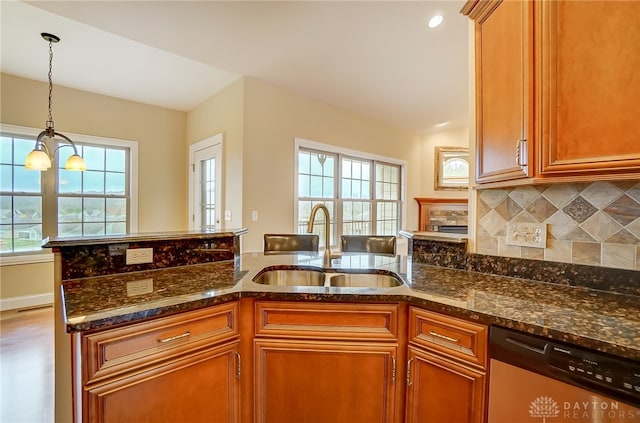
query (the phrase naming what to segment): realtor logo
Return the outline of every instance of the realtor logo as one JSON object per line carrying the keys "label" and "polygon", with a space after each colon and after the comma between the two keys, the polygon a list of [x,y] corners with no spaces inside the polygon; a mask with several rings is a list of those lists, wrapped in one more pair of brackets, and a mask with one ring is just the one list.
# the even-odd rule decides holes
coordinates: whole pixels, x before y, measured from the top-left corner
{"label": "realtor logo", "polygon": [[546,423],[546,417],[556,417],[560,414],[560,410],[557,402],[553,398],[546,396],[541,396],[532,401],[529,408],[529,414],[534,418],[542,418],[542,423]]}

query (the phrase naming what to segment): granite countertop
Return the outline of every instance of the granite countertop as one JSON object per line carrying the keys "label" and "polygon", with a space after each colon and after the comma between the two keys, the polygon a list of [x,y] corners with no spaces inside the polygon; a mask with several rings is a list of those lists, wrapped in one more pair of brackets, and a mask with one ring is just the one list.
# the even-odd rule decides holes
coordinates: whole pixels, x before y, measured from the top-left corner
{"label": "granite countertop", "polygon": [[265,267],[286,268],[293,266],[322,267],[322,257],[303,255],[264,255],[260,252],[240,255],[236,263],[229,261],[68,280],[61,285],[67,332],[88,331],[217,304],[245,297],[264,299],[336,301],[406,301],[411,305],[487,324],[495,324],[610,353],[633,360],[640,360],[640,297],[494,275],[413,263],[405,256],[392,257],[364,255],[345,255],[333,262],[329,272],[348,272],[363,269],[397,273],[405,281],[404,285],[391,288],[376,288],[285,286],[268,286],[255,283],[251,279]]}

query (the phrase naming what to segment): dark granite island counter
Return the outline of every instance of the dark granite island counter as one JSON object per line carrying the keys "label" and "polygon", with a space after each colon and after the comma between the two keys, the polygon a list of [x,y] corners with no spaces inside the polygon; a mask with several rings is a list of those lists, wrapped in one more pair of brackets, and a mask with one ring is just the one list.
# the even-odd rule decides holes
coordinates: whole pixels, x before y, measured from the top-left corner
{"label": "dark granite island counter", "polygon": [[[497,324],[618,355],[629,359],[640,360],[640,297],[503,276],[446,268],[411,262],[408,256],[387,257],[383,256],[347,255],[333,261],[329,272],[352,272],[365,271],[392,272],[404,279],[405,285],[389,288],[323,287],[299,286],[294,287],[262,285],[251,281],[264,268],[282,269],[291,268],[322,268],[322,257],[303,255],[266,255],[253,253],[240,256],[238,262],[228,261],[133,273],[84,278],[65,281],[62,287],[66,316],[66,330],[72,332],[98,329],[199,308],[245,297],[264,299],[301,301],[406,302],[419,307],[487,324]],[[126,285],[140,281],[149,281],[153,289],[147,294],[132,294]]]}

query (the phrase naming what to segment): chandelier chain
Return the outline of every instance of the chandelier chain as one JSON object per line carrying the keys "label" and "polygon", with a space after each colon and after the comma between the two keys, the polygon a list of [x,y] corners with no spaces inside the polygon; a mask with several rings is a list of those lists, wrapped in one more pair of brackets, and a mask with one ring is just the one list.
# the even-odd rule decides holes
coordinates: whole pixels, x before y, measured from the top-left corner
{"label": "chandelier chain", "polygon": [[49,44],[49,69],[48,76],[49,84],[48,107],[48,121],[53,123],[52,114],[52,92],[53,88],[52,83],[52,64],[53,56],[52,43],[50,39]]}

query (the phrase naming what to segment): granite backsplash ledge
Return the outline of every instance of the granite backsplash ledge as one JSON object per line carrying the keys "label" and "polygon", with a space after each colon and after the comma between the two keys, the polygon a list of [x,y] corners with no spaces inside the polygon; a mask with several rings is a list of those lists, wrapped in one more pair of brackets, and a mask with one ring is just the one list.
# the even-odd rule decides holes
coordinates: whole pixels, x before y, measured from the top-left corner
{"label": "granite backsplash ledge", "polygon": [[481,273],[513,277],[548,283],[586,288],[629,295],[640,296],[640,271],[548,261],[478,254],[466,252],[467,243],[412,239],[412,258],[414,262]]}
{"label": "granite backsplash ledge", "polygon": [[[168,235],[165,239],[155,234],[142,234],[109,242],[101,242],[89,243],[82,240],[75,242],[71,240],[54,240],[44,245],[60,253],[62,267],[61,274],[62,280],[66,280],[94,276],[144,271],[189,265],[226,261],[233,261],[239,257],[239,237],[235,233],[185,234],[185,239],[177,239]],[[153,263],[126,264],[126,249],[153,248]]]}

